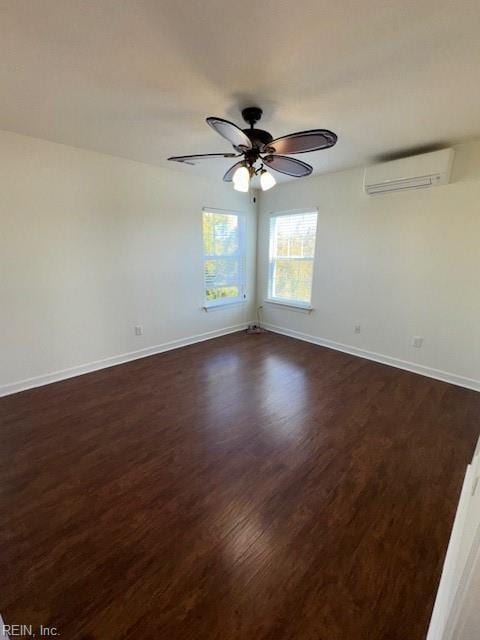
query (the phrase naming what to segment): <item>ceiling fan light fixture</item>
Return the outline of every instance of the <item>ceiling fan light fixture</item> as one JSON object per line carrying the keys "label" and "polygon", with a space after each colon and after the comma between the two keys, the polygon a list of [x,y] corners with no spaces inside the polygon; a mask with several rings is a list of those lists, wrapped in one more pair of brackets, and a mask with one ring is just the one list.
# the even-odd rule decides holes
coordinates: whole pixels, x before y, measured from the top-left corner
{"label": "ceiling fan light fixture", "polygon": [[234,173],[232,178],[234,189],[241,192],[248,192],[249,188],[250,180],[250,172],[246,166],[241,166]]}
{"label": "ceiling fan light fixture", "polygon": [[241,158],[223,174],[223,182],[232,182],[235,190],[243,192],[249,192],[250,180],[259,175],[261,189],[265,191],[273,187],[276,183],[275,178],[264,167],[294,178],[302,178],[312,174],[314,168],[309,164],[285,154],[296,154],[317,151],[333,147],[337,141],[337,135],[328,129],[314,129],[293,133],[276,138],[268,131],[256,128],[256,123],[262,118],[262,109],[255,106],[242,109],[242,117],[250,127],[242,129],[235,124],[222,118],[210,116],[206,119],[207,124],[232,145],[235,153],[198,154],[183,156],[170,156],[168,160],[189,164],[196,164],[201,161],[219,158]]}
{"label": "ceiling fan light fixture", "polygon": [[275,186],[276,182],[275,178],[274,177],[271,173],[266,170],[262,170],[260,177],[260,184],[262,191],[266,191]]}

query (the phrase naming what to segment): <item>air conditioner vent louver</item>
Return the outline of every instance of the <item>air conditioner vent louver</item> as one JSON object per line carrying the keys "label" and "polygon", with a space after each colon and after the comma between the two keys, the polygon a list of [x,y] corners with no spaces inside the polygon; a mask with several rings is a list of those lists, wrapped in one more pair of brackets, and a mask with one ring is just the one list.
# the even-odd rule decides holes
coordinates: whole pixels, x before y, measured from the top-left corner
{"label": "air conditioner vent louver", "polygon": [[366,168],[364,178],[364,189],[367,194],[372,195],[389,192],[416,189],[422,189],[449,183],[454,152],[452,148],[433,152],[392,161],[376,165]]}

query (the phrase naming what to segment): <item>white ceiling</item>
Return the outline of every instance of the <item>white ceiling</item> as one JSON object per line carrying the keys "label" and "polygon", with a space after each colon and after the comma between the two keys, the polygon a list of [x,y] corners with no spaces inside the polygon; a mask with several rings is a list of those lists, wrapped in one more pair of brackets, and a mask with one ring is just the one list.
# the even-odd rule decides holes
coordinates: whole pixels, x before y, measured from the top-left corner
{"label": "white ceiling", "polygon": [[261,125],[276,137],[294,131],[322,127],[335,131],[340,138],[335,149],[299,156],[313,164],[318,173],[364,164],[384,156],[427,147],[448,144],[480,134],[480,8],[477,0],[274,0],[230,2],[209,0],[0,0],[0,128],[188,172],[221,176],[231,162],[220,160],[202,168],[179,165],[164,160],[169,155],[230,151],[229,145],[203,122],[209,114],[241,122],[239,109],[252,104],[265,109]]}

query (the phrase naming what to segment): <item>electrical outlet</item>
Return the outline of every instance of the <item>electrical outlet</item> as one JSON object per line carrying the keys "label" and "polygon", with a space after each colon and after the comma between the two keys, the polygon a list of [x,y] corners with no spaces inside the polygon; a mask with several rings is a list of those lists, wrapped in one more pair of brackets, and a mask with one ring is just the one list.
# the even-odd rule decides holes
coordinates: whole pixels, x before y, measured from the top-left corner
{"label": "electrical outlet", "polygon": [[143,335],[144,331],[143,329],[143,325],[135,325],[134,329],[135,331],[135,335],[139,336]]}
{"label": "electrical outlet", "polygon": [[361,333],[361,325],[359,324],[355,324],[354,328],[354,332],[357,334]]}
{"label": "electrical outlet", "polygon": [[420,348],[422,347],[424,338],[420,336],[414,336],[412,340],[412,346],[416,348]]}

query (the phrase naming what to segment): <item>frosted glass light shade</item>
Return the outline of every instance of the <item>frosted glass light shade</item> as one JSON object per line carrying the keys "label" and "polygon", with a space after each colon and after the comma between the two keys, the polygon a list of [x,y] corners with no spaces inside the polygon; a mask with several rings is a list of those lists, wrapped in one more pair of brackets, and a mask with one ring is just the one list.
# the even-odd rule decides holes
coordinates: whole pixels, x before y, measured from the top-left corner
{"label": "frosted glass light shade", "polygon": [[248,192],[249,188],[250,178],[250,174],[248,168],[244,166],[237,168],[232,178],[234,189],[238,191],[244,192]]}
{"label": "frosted glass light shade", "polygon": [[267,171],[265,171],[261,174],[260,179],[260,184],[263,191],[265,191],[273,187],[276,183],[276,181],[273,175]]}

